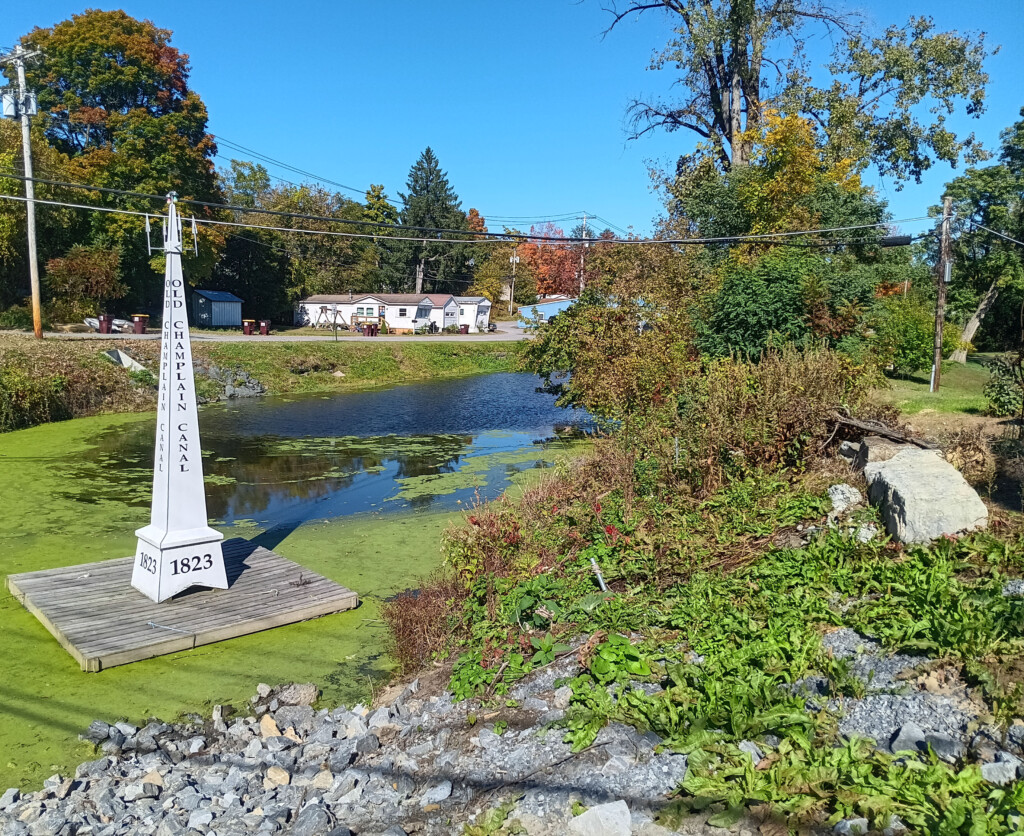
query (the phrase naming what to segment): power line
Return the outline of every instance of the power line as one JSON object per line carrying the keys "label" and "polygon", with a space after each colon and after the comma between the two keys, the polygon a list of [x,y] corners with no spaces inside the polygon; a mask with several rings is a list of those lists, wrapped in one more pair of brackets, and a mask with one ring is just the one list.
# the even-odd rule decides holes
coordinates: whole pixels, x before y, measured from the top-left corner
{"label": "power line", "polygon": [[[313,178],[315,180],[335,186],[358,194],[365,195],[367,189],[360,189],[346,185],[336,181],[305,170],[276,159],[246,147],[215,134],[210,134],[216,141],[236,150],[252,155],[264,161],[301,175]],[[395,203],[389,200],[388,202]]]}
{"label": "power line", "polygon": [[970,221],[971,225],[975,227],[986,231],[1010,242],[1020,246],[1024,247],[1024,242],[994,230],[974,221]]}
{"label": "power line", "polygon": [[[660,244],[677,245],[719,243],[745,243],[755,241],[770,243],[769,238],[874,228],[888,225],[888,223],[864,225],[817,230],[804,230],[785,233],[736,236],[729,238],[679,239],[618,239],[613,243],[624,244]],[[202,225],[241,228],[357,239],[379,239],[378,235],[341,231],[308,229],[300,227],[279,227],[249,223],[233,222],[202,218],[194,218],[195,222]],[[62,207],[149,218],[160,214],[117,208],[50,200],[37,199],[36,203]],[[486,239],[437,239],[435,243],[458,244],[503,243],[507,240],[498,236]],[[833,246],[867,242],[845,240],[828,242],[807,242],[806,245]],[[593,239],[560,238],[556,240],[560,243],[592,243]],[[421,242],[423,237],[387,236],[388,240]],[[24,202],[28,198],[0,194],[0,198]],[[927,216],[921,218],[907,219],[897,222],[904,223],[913,220],[929,220]],[[786,244],[791,245],[796,242],[788,240]],[[531,236],[521,236],[529,241]],[[802,246],[805,242],[797,242]]]}

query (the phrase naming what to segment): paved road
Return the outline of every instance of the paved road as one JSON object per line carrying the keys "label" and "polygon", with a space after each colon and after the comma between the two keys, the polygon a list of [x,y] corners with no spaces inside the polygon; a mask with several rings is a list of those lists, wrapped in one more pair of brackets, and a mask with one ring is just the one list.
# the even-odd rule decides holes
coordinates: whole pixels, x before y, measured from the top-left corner
{"label": "paved road", "polygon": [[[382,342],[406,343],[411,342],[453,342],[466,343],[519,341],[529,336],[524,329],[512,328],[506,331],[500,330],[496,332],[472,335],[393,336],[383,335],[371,338],[355,335],[338,335],[337,341]],[[268,336],[246,336],[240,333],[208,333],[193,330],[190,335],[193,341],[210,342],[334,342],[335,336],[273,334]],[[128,333],[101,334],[93,332],[81,333],[55,332],[46,332],[44,337],[69,340],[111,339],[132,340],[160,340],[160,333],[153,333],[139,335]]]}

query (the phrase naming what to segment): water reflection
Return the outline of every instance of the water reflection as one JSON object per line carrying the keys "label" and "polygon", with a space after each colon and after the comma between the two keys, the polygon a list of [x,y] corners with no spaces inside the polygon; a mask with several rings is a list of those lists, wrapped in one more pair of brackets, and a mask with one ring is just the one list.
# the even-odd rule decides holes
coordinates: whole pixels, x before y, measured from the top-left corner
{"label": "water reflection", "polygon": [[[208,508],[211,518],[227,523],[248,518],[270,526],[298,520],[330,518],[363,511],[456,506],[479,497],[491,499],[506,489],[512,476],[526,468],[548,466],[563,444],[540,440],[590,427],[589,415],[555,408],[551,396],[536,392],[537,379],[530,375],[498,374],[340,395],[263,399],[203,409],[201,423]],[[96,438],[92,452],[75,462],[69,494],[84,502],[112,501],[145,507],[149,504],[153,437],[152,423],[107,431]]]}

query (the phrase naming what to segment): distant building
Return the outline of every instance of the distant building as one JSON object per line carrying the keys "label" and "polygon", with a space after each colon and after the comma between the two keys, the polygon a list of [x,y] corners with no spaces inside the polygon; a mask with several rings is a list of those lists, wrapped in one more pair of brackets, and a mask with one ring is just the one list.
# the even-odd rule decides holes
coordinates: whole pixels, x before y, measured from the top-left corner
{"label": "distant building", "polygon": [[541,297],[535,304],[521,306],[519,310],[519,320],[517,324],[520,328],[530,327],[536,321],[545,322],[562,312],[576,302],[577,298],[562,296]]}
{"label": "distant building", "polygon": [[455,297],[450,294],[427,294],[427,298],[432,302],[431,318],[436,330],[442,330],[446,327],[458,325],[458,307]]}
{"label": "distant building", "polygon": [[338,328],[354,328],[368,323],[386,326],[391,333],[403,334],[425,329],[439,331],[458,324],[458,305],[451,294],[341,294],[337,295],[313,295],[298,303],[295,310],[295,324],[331,329],[336,320]]}
{"label": "distant building", "polygon": [[232,327],[242,327],[242,317],[241,306],[244,301],[230,292],[198,289],[193,292],[192,299],[192,312],[193,324],[199,327],[211,327],[215,328]]}
{"label": "distant building", "polygon": [[489,323],[489,316],[491,308],[491,303],[486,297],[478,296],[476,297],[454,297],[458,307],[458,326],[467,325],[471,333],[476,332],[486,331]]}

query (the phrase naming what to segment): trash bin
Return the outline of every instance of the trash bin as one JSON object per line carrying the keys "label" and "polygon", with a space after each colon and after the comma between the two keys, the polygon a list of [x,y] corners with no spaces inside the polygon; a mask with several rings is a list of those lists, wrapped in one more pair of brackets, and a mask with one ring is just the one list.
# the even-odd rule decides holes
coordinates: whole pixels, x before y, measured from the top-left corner
{"label": "trash bin", "polygon": [[469,326],[466,324],[459,326],[459,333],[463,335],[468,335],[469,331]]}
{"label": "trash bin", "polygon": [[259,321],[259,333],[264,336],[269,335],[270,331],[270,321],[264,319]]}
{"label": "trash bin", "polygon": [[255,324],[255,320],[250,320],[246,319],[242,321],[243,335],[253,335],[253,329]]}
{"label": "trash bin", "polygon": [[145,334],[148,324],[149,315],[143,314],[132,315],[133,327],[133,333],[138,334]]}
{"label": "trash bin", "polygon": [[112,334],[112,326],[114,317],[111,315],[104,314],[98,316],[98,329],[100,334]]}

